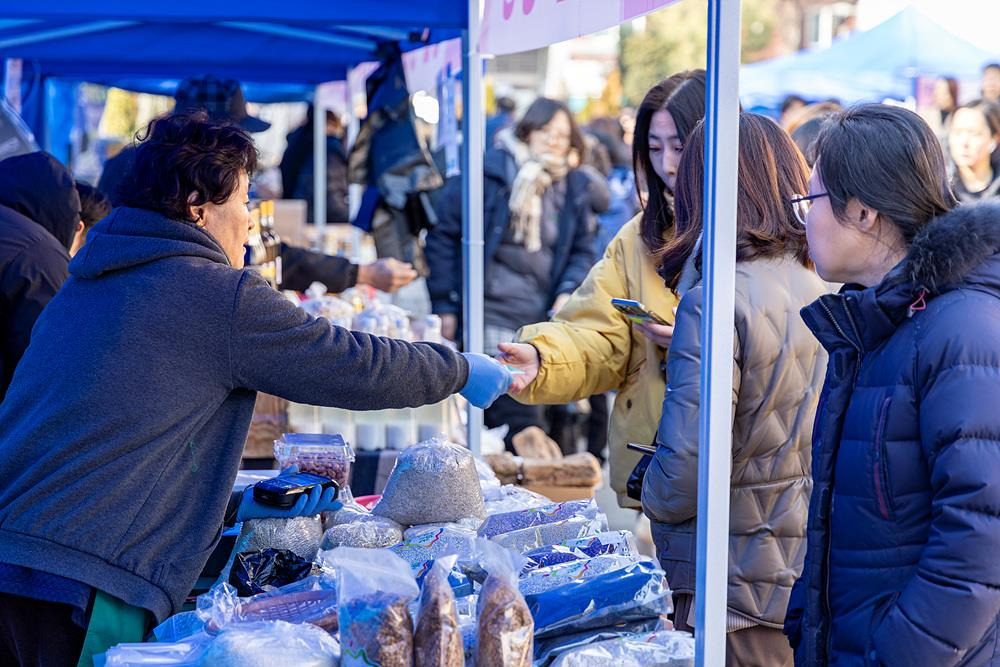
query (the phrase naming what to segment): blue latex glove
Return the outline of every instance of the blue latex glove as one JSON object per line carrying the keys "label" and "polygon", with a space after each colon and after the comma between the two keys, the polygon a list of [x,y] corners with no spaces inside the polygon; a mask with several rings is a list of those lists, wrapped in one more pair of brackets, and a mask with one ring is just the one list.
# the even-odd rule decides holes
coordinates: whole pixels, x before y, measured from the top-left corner
{"label": "blue latex glove", "polygon": [[507,392],[512,382],[512,376],[510,370],[504,365],[487,355],[475,353],[463,353],[469,364],[469,375],[466,383],[459,393],[477,408],[486,409],[498,398]]}
{"label": "blue latex glove", "polygon": [[343,504],[336,499],[337,489],[331,488],[323,489],[319,486],[315,486],[308,494],[302,494],[291,508],[280,508],[258,502],[254,499],[252,486],[244,490],[237,513],[237,521],[262,518],[293,518],[303,516],[313,516],[325,511],[335,511],[342,508]]}

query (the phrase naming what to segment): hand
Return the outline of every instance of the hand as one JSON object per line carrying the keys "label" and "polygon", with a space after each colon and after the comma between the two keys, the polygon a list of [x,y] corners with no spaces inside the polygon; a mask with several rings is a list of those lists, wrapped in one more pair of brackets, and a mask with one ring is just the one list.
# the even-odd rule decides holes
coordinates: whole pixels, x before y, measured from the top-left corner
{"label": "hand", "polygon": [[509,392],[514,395],[519,393],[536,379],[540,366],[540,357],[538,351],[533,345],[521,343],[499,343],[498,348],[501,353],[500,358],[503,362],[523,373],[513,375],[513,380]]}
{"label": "hand", "polygon": [[571,295],[568,293],[562,293],[557,296],[549,312],[549,316],[551,317],[557,313],[569,300]]}
{"label": "hand", "polygon": [[675,326],[658,324],[653,322],[647,322],[643,324],[636,323],[632,325],[641,333],[657,345],[665,349],[670,347]]}
{"label": "hand", "polygon": [[357,283],[370,285],[381,291],[392,293],[413,281],[418,275],[415,269],[410,264],[401,262],[393,258],[383,258],[372,264],[359,266]]}
{"label": "hand", "polygon": [[[308,494],[302,494],[291,508],[280,508],[259,502],[254,499],[252,486],[244,491],[237,513],[237,521],[244,521],[249,519],[272,518],[289,518],[314,516],[325,511],[335,511],[343,507],[342,503],[336,500],[338,489],[334,487],[324,489],[317,484]],[[282,476],[287,475],[283,471]]]}
{"label": "hand", "polygon": [[469,375],[466,383],[459,393],[475,406],[483,409],[487,408],[502,395],[508,391],[512,383],[512,376],[510,371],[501,363],[487,355],[474,353],[461,353],[469,361]]}
{"label": "hand", "polygon": [[457,333],[457,316],[454,314],[442,314],[440,315],[442,326],[442,337],[455,342]]}

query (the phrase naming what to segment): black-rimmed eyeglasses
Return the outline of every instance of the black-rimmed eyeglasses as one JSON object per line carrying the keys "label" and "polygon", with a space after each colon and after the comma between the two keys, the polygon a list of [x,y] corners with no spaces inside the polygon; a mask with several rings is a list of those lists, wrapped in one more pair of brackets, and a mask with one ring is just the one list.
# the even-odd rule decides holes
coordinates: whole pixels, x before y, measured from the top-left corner
{"label": "black-rimmed eyeglasses", "polygon": [[796,195],[791,198],[790,202],[793,206],[793,210],[797,219],[802,225],[806,225],[806,217],[810,208],[814,200],[823,197],[828,196],[827,192],[810,195]]}

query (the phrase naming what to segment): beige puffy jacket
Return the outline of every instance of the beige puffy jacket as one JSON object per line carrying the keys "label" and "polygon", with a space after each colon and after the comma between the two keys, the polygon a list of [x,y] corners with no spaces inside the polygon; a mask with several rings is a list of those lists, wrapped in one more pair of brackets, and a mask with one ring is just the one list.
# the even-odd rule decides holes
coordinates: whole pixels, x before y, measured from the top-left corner
{"label": "beige puffy jacket", "polygon": [[[753,260],[737,263],[734,346],[732,471],[731,475],[729,599],[730,626],[760,624],[781,629],[792,585],[801,572],[806,546],[807,508],[811,490],[811,431],[826,365],[826,354],[802,321],[798,311],[829,290],[816,274],[790,257]],[[668,381],[657,438],[658,450],[646,474],[643,491],[643,509],[649,517],[660,560],[674,592],[694,593],[695,572],[695,524],[698,476],[699,394],[701,364],[700,328],[702,313],[702,287],[698,283],[682,296],[667,364]]]}

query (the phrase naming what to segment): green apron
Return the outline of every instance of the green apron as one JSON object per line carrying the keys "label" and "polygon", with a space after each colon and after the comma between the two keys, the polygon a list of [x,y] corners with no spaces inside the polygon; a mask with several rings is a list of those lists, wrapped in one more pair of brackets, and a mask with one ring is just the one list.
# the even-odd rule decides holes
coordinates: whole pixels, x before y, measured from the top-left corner
{"label": "green apron", "polygon": [[120,643],[141,643],[145,636],[149,615],[146,610],[129,605],[119,599],[95,589],[93,604],[80,658],[76,667],[93,667],[93,658]]}

